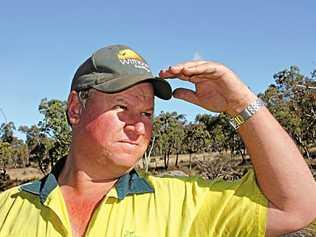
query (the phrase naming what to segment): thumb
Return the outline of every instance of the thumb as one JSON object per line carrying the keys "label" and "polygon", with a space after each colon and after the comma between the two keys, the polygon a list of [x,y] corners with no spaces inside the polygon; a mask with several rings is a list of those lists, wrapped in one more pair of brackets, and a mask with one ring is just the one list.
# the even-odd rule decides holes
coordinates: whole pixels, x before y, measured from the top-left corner
{"label": "thumb", "polygon": [[173,96],[178,99],[182,99],[183,100],[194,104],[198,104],[198,99],[194,91],[193,91],[189,89],[182,88],[178,88],[173,91]]}

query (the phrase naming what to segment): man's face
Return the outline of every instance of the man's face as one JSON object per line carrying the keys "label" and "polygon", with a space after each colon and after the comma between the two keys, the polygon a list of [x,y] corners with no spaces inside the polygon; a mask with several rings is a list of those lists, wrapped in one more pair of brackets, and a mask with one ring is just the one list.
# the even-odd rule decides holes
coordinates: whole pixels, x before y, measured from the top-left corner
{"label": "man's face", "polygon": [[134,166],[139,158],[143,155],[150,141],[152,133],[152,123],[154,96],[153,88],[151,84],[147,82],[141,83],[121,92],[113,94],[108,94],[93,90],[86,104],[86,109],[82,111],[78,125],[76,127],[76,135],[81,141],[81,146],[86,146],[85,151],[95,155],[96,161],[101,165],[107,165],[108,167],[128,169]]}

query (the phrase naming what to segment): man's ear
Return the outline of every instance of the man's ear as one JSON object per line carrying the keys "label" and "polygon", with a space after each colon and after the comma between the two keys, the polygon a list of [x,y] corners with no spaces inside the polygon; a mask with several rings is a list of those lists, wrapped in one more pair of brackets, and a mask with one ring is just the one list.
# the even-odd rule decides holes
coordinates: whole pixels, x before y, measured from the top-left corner
{"label": "man's ear", "polygon": [[68,119],[72,127],[78,124],[80,120],[81,106],[82,106],[79,100],[78,94],[76,91],[72,90],[69,95],[68,97],[67,108],[67,113]]}

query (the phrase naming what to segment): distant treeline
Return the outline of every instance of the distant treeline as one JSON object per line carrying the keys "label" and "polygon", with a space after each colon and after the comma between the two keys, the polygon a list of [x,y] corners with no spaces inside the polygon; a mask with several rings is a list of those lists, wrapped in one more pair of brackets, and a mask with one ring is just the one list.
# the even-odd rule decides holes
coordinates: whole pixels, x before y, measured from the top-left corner
{"label": "distant treeline", "polygon": [[[163,157],[166,169],[168,167],[170,155],[175,155],[177,164],[179,154],[190,154],[202,152],[219,152],[230,151],[230,155],[238,155],[244,158],[246,154],[246,149],[238,134],[229,124],[229,117],[224,114],[213,115],[209,114],[203,114],[197,115],[194,122],[187,122],[185,115],[174,112],[162,112],[153,118],[154,124],[153,138],[144,157],[144,163],[148,165],[150,155]],[[0,168],[4,169],[8,167],[24,167],[35,163],[45,174],[57,160],[67,154],[71,137],[71,130],[67,123],[65,112],[66,102],[55,99],[49,100],[45,98],[40,102],[39,111],[44,117],[37,125],[16,127],[13,122],[3,123],[0,128]],[[316,69],[308,76],[302,74],[297,66],[291,67],[275,74],[273,77],[275,82],[264,91],[258,95],[276,118],[293,138],[306,158],[311,158],[310,149],[316,145]],[[16,129],[26,135],[25,142],[15,136]]]}

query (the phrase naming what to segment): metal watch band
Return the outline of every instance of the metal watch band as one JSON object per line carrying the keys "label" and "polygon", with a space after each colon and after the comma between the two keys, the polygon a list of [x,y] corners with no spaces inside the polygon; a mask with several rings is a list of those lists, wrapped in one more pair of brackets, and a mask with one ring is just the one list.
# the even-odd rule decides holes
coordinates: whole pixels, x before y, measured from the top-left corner
{"label": "metal watch band", "polygon": [[235,128],[233,129],[237,129],[243,124],[250,118],[263,106],[265,106],[264,102],[259,98],[257,100],[250,104],[242,111],[237,115],[229,120],[230,124]]}

